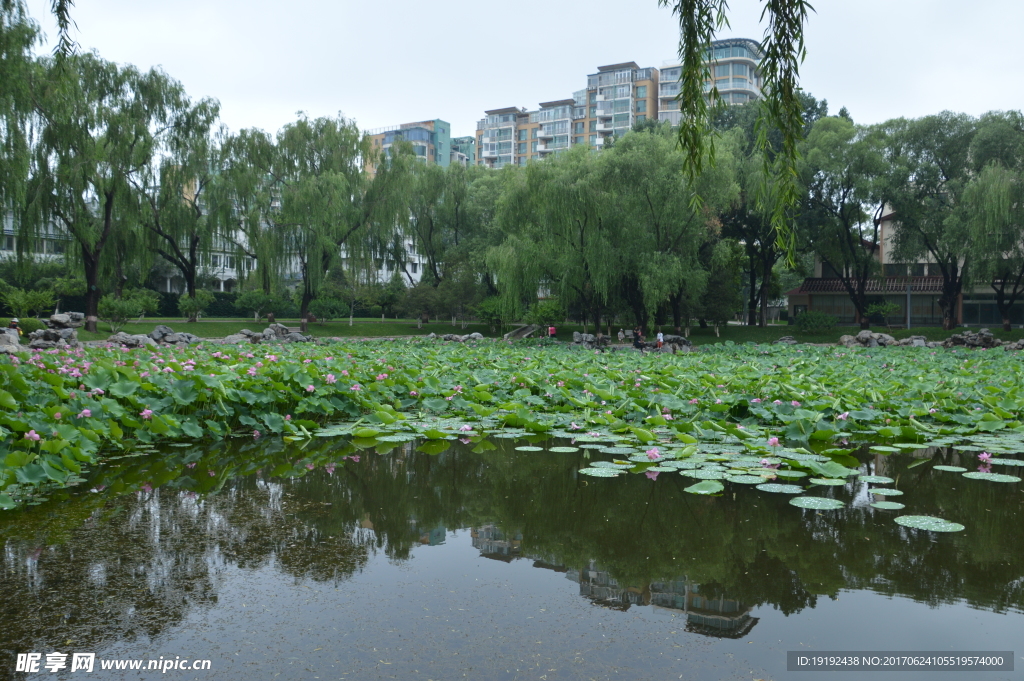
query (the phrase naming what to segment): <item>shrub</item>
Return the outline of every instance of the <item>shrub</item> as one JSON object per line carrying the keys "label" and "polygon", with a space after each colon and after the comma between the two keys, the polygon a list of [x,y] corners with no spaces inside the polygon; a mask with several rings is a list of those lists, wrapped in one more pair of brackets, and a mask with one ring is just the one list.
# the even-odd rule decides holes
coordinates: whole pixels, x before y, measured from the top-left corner
{"label": "shrub", "polygon": [[546,299],[548,300],[538,301],[530,309],[524,317],[526,323],[533,324],[545,327],[555,325],[565,318],[565,310],[557,299]]}
{"label": "shrub", "polygon": [[819,311],[810,310],[802,313],[796,317],[795,323],[799,331],[806,333],[821,333],[831,331],[836,326],[836,317]]}
{"label": "shrub", "polygon": [[196,322],[209,306],[214,302],[215,298],[211,292],[204,289],[197,289],[195,292],[195,297],[189,297],[187,293],[183,294],[179,297],[178,308],[180,313],[187,318],[187,322]]}
{"label": "shrub", "polygon": [[98,306],[98,313],[99,317],[110,324],[112,333],[117,333],[131,320],[156,311],[159,305],[159,295],[154,291],[146,289],[124,291],[119,299],[112,294],[108,294],[102,297]]}
{"label": "shrub", "polygon": [[52,290],[43,290],[29,291],[12,287],[2,294],[3,301],[7,308],[12,312],[12,316],[20,318],[43,314],[46,310],[52,310],[57,302]]}
{"label": "shrub", "polygon": [[345,316],[349,311],[349,305],[344,301],[334,297],[324,297],[315,299],[309,303],[309,310],[317,319],[322,324],[327,321]]}
{"label": "shrub", "polygon": [[19,319],[19,325],[26,336],[30,333],[46,327],[45,323],[39,319],[32,317]]}

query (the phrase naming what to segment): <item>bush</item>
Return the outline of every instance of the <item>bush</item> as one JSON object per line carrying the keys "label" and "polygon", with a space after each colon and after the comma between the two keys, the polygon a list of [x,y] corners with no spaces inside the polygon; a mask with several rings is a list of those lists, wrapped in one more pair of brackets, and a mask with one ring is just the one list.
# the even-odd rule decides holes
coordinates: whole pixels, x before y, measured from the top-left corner
{"label": "bush", "polygon": [[42,314],[53,309],[56,303],[56,299],[52,291],[46,289],[42,290],[30,291],[12,287],[2,294],[2,298],[6,307],[12,312],[12,316],[19,318]]}
{"label": "bush", "polygon": [[834,329],[837,320],[834,316],[818,311],[811,310],[802,313],[796,317],[795,323],[799,331],[806,333],[822,333],[830,331]]}
{"label": "bush", "polygon": [[147,289],[124,291],[119,299],[112,294],[108,294],[102,297],[98,306],[98,313],[99,317],[110,324],[112,333],[118,333],[131,319],[140,318],[147,313],[151,314],[157,311],[160,299],[157,292]]}
{"label": "bush", "polygon": [[189,297],[187,293],[183,294],[179,297],[178,308],[180,313],[185,316],[188,322],[196,322],[205,311],[215,300],[213,293],[204,289],[198,289],[195,293],[195,297]]}
{"label": "bush", "polygon": [[548,300],[538,301],[533,305],[524,317],[524,322],[546,327],[555,325],[565,319],[565,310],[557,299],[546,299]]}
{"label": "bush", "polygon": [[47,327],[45,323],[39,319],[32,317],[27,318],[23,318],[19,320],[19,325],[26,336],[30,333]]}
{"label": "bush", "polygon": [[316,298],[310,302],[309,310],[317,319],[322,324],[327,321],[344,317],[349,311],[349,306],[345,301],[332,297]]}
{"label": "bush", "polygon": [[254,322],[257,322],[267,314],[275,311],[275,305],[277,301],[272,295],[268,294],[261,290],[250,290],[236,297],[234,301],[234,309],[239,313],[243,315],[253,315]]}

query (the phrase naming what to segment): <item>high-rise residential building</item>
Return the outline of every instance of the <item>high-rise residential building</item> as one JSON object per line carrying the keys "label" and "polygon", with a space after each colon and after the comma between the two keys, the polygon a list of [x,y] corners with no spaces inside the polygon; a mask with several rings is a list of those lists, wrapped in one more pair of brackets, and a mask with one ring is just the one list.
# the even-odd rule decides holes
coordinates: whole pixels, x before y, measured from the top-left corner
{"label": "high-rise residential building", "polygon": [[622,135],[640,119],[657,117],[658,95],[658,70],[654,68],[640,68],[634,61],[599,67],[597,73],[588,76],[587,87],[574,93],[573,97],[541,103],[536,111],[529,111],[516,107],[488,110],[477,126],[478,164],[496,168],[511,164],[524,165],[530,160],[542,158],[573,145],[585,145],[596,150],[612,134]]}
{"label": "high-rise residential building", "polygon": [[[742,104],[760,98],[763,81],[759,66],[763,55],[760,44],[753,40],[741,38],[714,41],[706,56],[710,66],[711,77],[721,99],[728,104]],[[659,120],[668,121],[673,125],[678,125],[680,120],[679,102],[675,98],[679,94],[682,69],[680,63],[670,63],[663,66],[660,72],[661,78],[659,94]],[[712,80],[705,83],[705,92],[710,92],[712,85]]]}
{"label": "high-rise residential building", "polygon": [[466,166],[472,166],[477,164],[477,141],[475,136],[465,136],[463,137],[452,138],[451,143],[452,147],[451,156],[451,163]]}
{"label": "high-rise residential building", "polygon": [[[408,123],[367,131],[373,148],[387,155],[395,141],[402,140],[410,142],[417,158],[426,163],[447,167],[451,161],[452,146],[450,124],[440,119]],[[368,169],[372,172],[374,168],[368,163]]]}

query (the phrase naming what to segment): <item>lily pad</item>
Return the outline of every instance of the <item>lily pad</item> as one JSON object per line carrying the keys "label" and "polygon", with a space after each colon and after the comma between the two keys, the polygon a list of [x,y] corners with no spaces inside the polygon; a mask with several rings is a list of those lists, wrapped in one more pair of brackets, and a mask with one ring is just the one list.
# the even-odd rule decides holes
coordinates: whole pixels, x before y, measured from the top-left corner
{"label": "lily pad", "polygon": [[861,476],[860,475],[859,480],[870,483],[887,484],[893,483],[895,481],[893,479],[885,476],[869,475]]}
{"label": "lily pad", "polygon": [[885,488],[873,488],[869,489],[869,493],[884,496],[899,496],[904,494],[904,492],[900,490]]}
{"label": "lily pad", "polygon": [[767,492],[789,494],[799,494],[805,491],[804,488],[797,485],[792,485],[773,483],[765,483],[756,486],[756,489]]}
{"label": "lily pad", "polygon": [[579,451],[579,447],[565,446],[558,446],[556,447],[552,447],[547,450],[551,452],[562,453],[567,453]]}
{"label": "lily pad", "polygon": [[806,472],[795,470],[782,469],[774,471],[778,477],[785,478],[800,478],[808,476]]}
{"label": "lily pad", "polygon": [[961,467],[957,466],[945,465],[937,465],[933,467],[935,471],[936,470],[951,472],[962,473],[967,471],[968,469]]}
{"label": "lily pad", "polygon": [[412,434],[393,434],[391,435],[383,435],[376,438],[377,440],[385,442],[406,442],[415,440],[416,436]]}
{"label": "lily pad", "polygon": [[528,445],[521,446],[515,447],[515,451],[533,452],[544,451],[543,447]]}
{"label": "lily pad", "polygon": [[911,515],[909,516],[899,516],[894,519],[896,523],[908,527],[935,532],[957,532],[966,529],[963,525],[932,516],[925,516]]}
{"label": "lily pad", "polygon": [[623,472],[616,469],[604,467],[598,468],[588,468],[579,470],[579,473],[594,477],[615,477],[621,474]]}
{"label": "lily pad", "polygon": [[906,507],[905,505],[897,502],[885,501],[878,501],[869,505],[875,508],[883,510],[900,510]]}
{"label": "lily pad", "polygon": [[753,475],[732,475],[725,478],[727,481],[739,484],[758,484],[763,483],[764,477]]}
{"label": "lily pad", "polygon": [[677,469],[671,467],[661,466],[652,466],[646,468],[645,471],[662,472],[677,472]]}
{"label": "lily pad", "polygon": [[994,464],[1012,466],[1024,466],[1024,461],[1014,459],[1000,458],[993,458],[995,459],[990,459],[989,463]]}
{"label": "lily pad", "polygon": [[1009,475],[993,473],[975,472],[963,473],[964,478],[983,480],[994,482],[1013,483],[1022,481],[1020,477]]}
{"label": "lily pad", "polygon": [[878,445],[874,446],[870,446],[870,450],[874,452],[885,453],[892,453],[901,451],[899,448],[891,446]]}
{"label": "lily pad", "polygon": [[790,504],[801,508],[823,510],[831,510],[846,507],[843,502],[833,499],[809,496],[802,496],[790,499]]}
{"label": "lily pad", "polygon": [[584,444],[580,444],[580,448],[585,449],[604,449],[604,445],[588,443]]}
{"label": "lily pad", "polygon": [[637,451],[635,448],[629,447],[614,447],[602,446],[600,450],[603,453],[619,455],[633,454]]}
{"label": "lily pad", "polygon": [[596,462],[591,462],[590,466],[593,468],[605,468],[623,470],[628,469],[633,467],[628,464],[619,464],[611,462],[605,461],[594,461]]}
{"label": "lily pad", "polygon": [[696,494],[707,495],[716,494],[724,490],[724,486],[722,483],[715,480],[705,480],[705,481],[692,485],[684,489],[685,492]]}
{"label": "lily pad", "polygon": [[915,443],[895,443],[891,446],[901,449],[911,450],[915,450],[925,448],[925,444]]}
{"label": "lily pad", "polygon": [[719,480],[724,479],[727,477],[725,472],[717,470],[684,470],[679,470],[680,474],[689,477],[704,480]]}
{"label": "lily pad", "polygon": [[826,478],[812,478],[808,481],[816,485],[838,486],[842,486],[846,484],[846,480],[842,479]]}

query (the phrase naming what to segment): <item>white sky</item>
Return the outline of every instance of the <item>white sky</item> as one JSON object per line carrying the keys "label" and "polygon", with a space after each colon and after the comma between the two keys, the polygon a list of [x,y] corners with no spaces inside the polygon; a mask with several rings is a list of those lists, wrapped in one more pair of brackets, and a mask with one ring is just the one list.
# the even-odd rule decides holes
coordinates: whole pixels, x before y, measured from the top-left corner
{"label": "white sky", "polygon": [[[451,122],[453,136],[472,134],[484,110],[514,105],[535,109],[539,102],[570,97],[600,65],[629,61],[658,68],[677,53],[678,27],[669,11],[652,0],[617,2],[605,0],[486,2],[463,0],[437,0],[433,3],[293,0],[78,0],[72,15],[79,29],[73,35],[83,49],[95,49],[106,59],[147,68],[158,65],[183,84],[192,97],[211,96],[221,101],[222,120],[233,130],[253,126],[275,131],[302,111],[313,117],[342,113],[366,129],[438,117]],[[1024,78],[1015,64],[1024,18],[1024,1],[1008,0],[817,0],[806,31],[808,56],[801,70],[803,89],[828,102],[832,114],[845,105],[858,123],[873,123],[900,116],[916,117],[948,109],[977,115],[990,110],[1021,109]],[[730,22],[718,37],[762,38],[759,0],[731,0]],[[27,0],[31,12],[50,39],[57,32],[47,0]]]}

